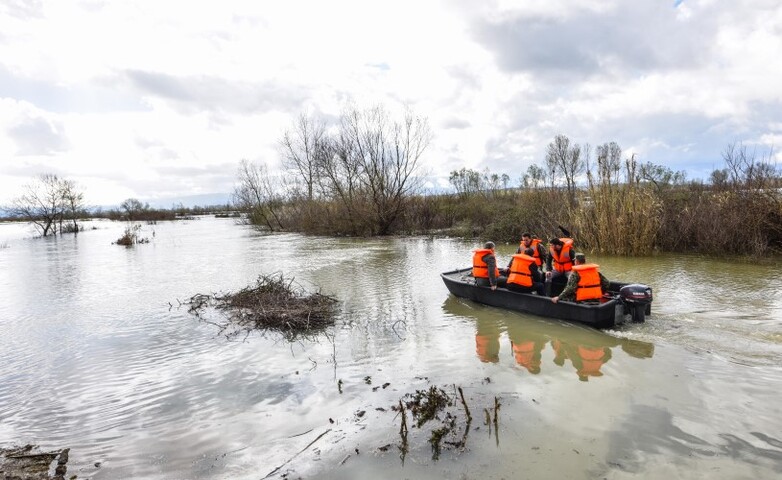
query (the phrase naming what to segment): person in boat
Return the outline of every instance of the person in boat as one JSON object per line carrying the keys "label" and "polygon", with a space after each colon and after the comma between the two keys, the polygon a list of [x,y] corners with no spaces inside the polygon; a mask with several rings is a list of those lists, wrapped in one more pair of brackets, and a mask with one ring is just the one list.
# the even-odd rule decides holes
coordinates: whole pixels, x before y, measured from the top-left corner
{"label": "person in boat", "polygon": [[544,285],[543,280],[534,256],[534,250],[531,248],[526,248],[523,252],[512,255],[511,260],[505,272],[507,276],[506,287],[510,290],[525,293],[531,293],[535,292],[539,295],[544,295]]}
{"label": "person in boat", "polygon": [[549,253],[547,257],[546,263],[548,271],[546,273],[546,280],[554,284],[564,285],[566,283],[574,262],[573,240],[569,238],[552,238],[549,243]]}
{"label": "person in boat", "polygon": [[495,291],[498,286],[504,287],[506,283],[506,277],[502,276],[497,264],[495,252],[495,244],[489,240],[484,246],[484,248],[473,251],[473,263],[472,274],[475,279],[478,286],[486,286]]}
{"label": "person in boat", "polygon": [[522,235],[521,241],[516,253],[519,254],[524,253],[525,250],[529,248],[533,249],[533,256],[538,269],[542,269],[545,260],[547,255],[546,249],[540,239],[534,238],[529,232],[524,232]]}
{"label": "person in boat", "polygon": [[590,300],[596,300],[601,298],[603,294],[609,287],[610,282],[603,274],[599,272],[599,266],[595,264],[587,264],[583,253],[579,253],[575,255],[575,263],[571,270],[571,273],[564,289],[558,296],[552,297],[551,302],[556,303],[561,300],[578,302]]}

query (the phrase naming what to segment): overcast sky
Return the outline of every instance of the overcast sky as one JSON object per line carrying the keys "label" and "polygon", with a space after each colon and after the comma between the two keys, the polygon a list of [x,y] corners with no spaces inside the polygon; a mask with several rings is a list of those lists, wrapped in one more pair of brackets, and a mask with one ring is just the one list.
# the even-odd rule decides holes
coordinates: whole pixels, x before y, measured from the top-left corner
{"label": "overcast sky", "polygon": [[51,172],[78,181],[91,204],[113,204],[129,197],[152,199],[231,191],[239,160],[246,158],[280,168],[276,142],[302,111],[337,117],[348,101],[360,106],[407,106],[428,118],[435,137],[422,160],[433,181],[447,182],[448,171],[463,167],[492,170],[517,180],[532,163],[542,164],[546,145],[560,132],[580,143],[618,142],[625,152],[701,179],[722,166],[721,153],[728,143],[739,141],[764,149],[782,145],[782,2],[776,0],[425,1],[313,1],[0,0],[0,204],[9,202],[34,175]]}

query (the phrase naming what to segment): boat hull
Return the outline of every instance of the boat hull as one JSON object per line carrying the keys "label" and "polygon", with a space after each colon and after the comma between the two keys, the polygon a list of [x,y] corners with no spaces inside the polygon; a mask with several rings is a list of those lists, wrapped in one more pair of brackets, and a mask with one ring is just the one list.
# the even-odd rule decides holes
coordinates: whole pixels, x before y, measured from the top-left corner
{"label": "boat hull", "polygon": [[612,282],[609,294],[599,302],[587,304],[561,301],[556,303],[552,302],[550,297],[533,294],[514,292],[501,287],[493,291],[488,287],[477,286],[470,274],[471,268],[466,268],[443,273],[441,277],[448,289],[453,295],[474,301],[481,304],[573,322],[577,322],[599,328],[610,328],[626,321],[629,315],[625,306],[618,296],[618,289],[626,284]]}

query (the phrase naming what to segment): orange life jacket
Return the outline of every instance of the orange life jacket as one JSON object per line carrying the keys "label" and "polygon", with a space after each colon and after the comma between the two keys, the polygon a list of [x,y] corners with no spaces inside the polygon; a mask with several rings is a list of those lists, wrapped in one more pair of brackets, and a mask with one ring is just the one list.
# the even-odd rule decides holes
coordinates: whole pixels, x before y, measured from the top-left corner
{"label": "orange life jacket", "polygon": [[573,240],[569,238],[559,238],[564,244],[558,254],[552,245],[550,248],[550,253],[554,264],[553,268],[559,272],[563,273],[571,270],[573,266],[573,263],[570,257],[570,253],[573,244]]}
{"label": "orange life jacket", "polygon": [[530,265],[536,262],[534,257],[524,254],[512,254],[512,259],[507,280],[507,284],[513,284],[524,287],[532,287],[533,281],[530,271]]}
{"label": "orange life jacket", "polygon": [[573,266],[571,270],[579,272],[579,280],[576,292],[576,301],[600,299],[602,296],[601,283],[598,268],[599,266],[595,264],[583,264]]}
{"label": "orange life jacket", "polygon": [[[475,250],[474,249],[472,274],[474,278],[489,278],[488,266],[483,259],[484,256],[490,253],[492,254],[495,252],[491,249],[479,249]],[[499,269],[495,267],[495,278],[500,276]]]}
{"label": "orange life jacket", "polygon": [[541,240],[537,239],[532,239],[529,247],[525,246],[524,242],[521,240],[519,247],[520,253],[522,253],[528,248],[533,248],[533,257],[535,258],[535,262],[538,267],[541,267],[543,261],[540,256],[539,247]]}

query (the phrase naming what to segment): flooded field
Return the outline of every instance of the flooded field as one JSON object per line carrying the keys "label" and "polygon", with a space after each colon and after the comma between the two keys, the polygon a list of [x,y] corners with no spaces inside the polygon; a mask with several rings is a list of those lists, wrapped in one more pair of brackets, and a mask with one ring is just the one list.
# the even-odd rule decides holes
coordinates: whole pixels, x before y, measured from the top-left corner
{"label": "flooded field", "polygon": [[[226,219],[202,218],[195,220],[144,226],[141,233],[152,242],[129,248],[112,245],[125,228],[121,223],[92,222],[96,229],[58,238],[32,239],[20,225],[0,225],[0,423],[0,448],[30,443],[47,450],[71,447],[67,474],[96,479],[244,478],[517,478],[521,470],[527,478],[771,478],[782,475],[782,276],[778,267],[678,255],[642,258],[590,257],[610,279],[643,282],[654,287],[655,301],[648,322],[603,331],[479,305],[450,296],[438,273],[468,265],[475,245],[452,239],[337,239],[286,234],[264,235]],[[341,301],[336,326],[320,337],[291,343],[270,333],[226,338],[210,320],[219,320],[219,311],[197,319],[178,303],[194,295],[241,289],[263,275],[279,272]],[[432,421],[416,426],[406,406],[407,433],[403,435],[399,403],[435,386],[450,400]],[[500,246],[500,262],[506,262],[516,246]],[[441,433],[439,457],[431,440]]]}

